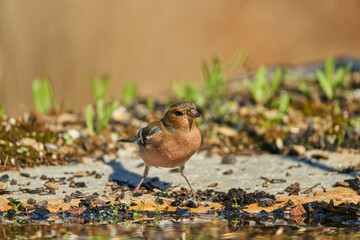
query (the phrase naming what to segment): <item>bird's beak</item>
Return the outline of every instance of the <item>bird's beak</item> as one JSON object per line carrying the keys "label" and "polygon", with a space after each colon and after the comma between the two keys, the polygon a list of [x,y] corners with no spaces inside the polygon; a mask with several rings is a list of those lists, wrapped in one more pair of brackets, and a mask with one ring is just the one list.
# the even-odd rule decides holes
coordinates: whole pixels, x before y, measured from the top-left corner
{"label": "bird's beak", "polygon": [[189,128],[190,132],[193,124],[193,122],[197,121],[195,119],[199,117],[200,117],[200,116],[199,112],[194,109],[191,109],[188,113]]}
{"label": "bird's beak", "polygon": [[196,118],[200,117],[200,116],[199,112],[194,109],[192,109],[188,112],[188,116],[192,118]]}

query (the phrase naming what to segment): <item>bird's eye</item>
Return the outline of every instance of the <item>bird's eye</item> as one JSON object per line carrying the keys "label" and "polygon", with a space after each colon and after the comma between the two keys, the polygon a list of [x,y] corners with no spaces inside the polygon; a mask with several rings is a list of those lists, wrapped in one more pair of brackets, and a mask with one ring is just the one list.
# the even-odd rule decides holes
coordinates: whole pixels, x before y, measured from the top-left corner
{"label": "bird's eye", "polygon": [[180,111],[176,111],[175,114],[176,116],[180,116],[184,114]]}

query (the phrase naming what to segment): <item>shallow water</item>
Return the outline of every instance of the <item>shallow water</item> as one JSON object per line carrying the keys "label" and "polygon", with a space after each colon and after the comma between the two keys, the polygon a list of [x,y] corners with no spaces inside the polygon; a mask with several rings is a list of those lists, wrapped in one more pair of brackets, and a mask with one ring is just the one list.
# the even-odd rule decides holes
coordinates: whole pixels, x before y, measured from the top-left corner
{"label": "shallow water", "polygon": [[282,221],[277,221],[272,223],[266,222],[257,222],[250,220],[239,221],[211,220],[198,219],[180,221],[172,220],[165,220],[157,223],[145,224],[138,223],[104,224],[84,224],[48,222],[33,224],[26,224],[8,223],[0,226],[0,239],[250,239],[254,238],[259,239],[271,239],[275,237],[279,239],[287,239],[290,237],[293,239],[312,239],[316,238],[327,239],[355,239],[360,237],[360,229],[356,228],[338,228],[315,226],[307,226],[285,225],[286,223]]}

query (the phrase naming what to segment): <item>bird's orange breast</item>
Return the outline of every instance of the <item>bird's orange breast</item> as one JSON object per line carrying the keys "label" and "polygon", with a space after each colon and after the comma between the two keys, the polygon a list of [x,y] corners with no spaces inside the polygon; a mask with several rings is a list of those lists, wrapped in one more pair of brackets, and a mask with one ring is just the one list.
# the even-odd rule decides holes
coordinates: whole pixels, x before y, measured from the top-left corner
{"label": "bird's orange breast", "polygon": [[201,143],[201,135],[198,129],[196,127],[189,131],[175,135],[173,135],[167,132],[162,132],[154,135],[150,138],[145,146],[139,146],[139,152],[141,157],[148,166],[171,168],[177,167],[185,164],[191,157],[199,148]]}

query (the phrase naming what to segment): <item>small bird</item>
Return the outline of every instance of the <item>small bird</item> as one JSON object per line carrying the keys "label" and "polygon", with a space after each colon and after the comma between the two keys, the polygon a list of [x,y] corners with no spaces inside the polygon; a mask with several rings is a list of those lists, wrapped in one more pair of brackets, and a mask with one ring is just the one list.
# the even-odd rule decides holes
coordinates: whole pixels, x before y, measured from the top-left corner
{"label": "small bird", "polygon": [[[142,183],[147,176],[149,172],[150,167],[159,167],[170,168],[179,167],[181,175],[184,177],[190,189],[190,193],[194,199],[196,197],[196,193],[190,184],[185,174],[185,164],[199,148],[201,144],[201,135],[196,125],[196,118],[201,117],[194,103],[183,101],[172,105],[165,114],[162,119],[149,123],[147,126],[139,130],[135,141],[139,147],[139,153],[145,164],[145,168],[143,177],[133,192],[138,192]],[[125,138],[123,142],[129,141]]]}

